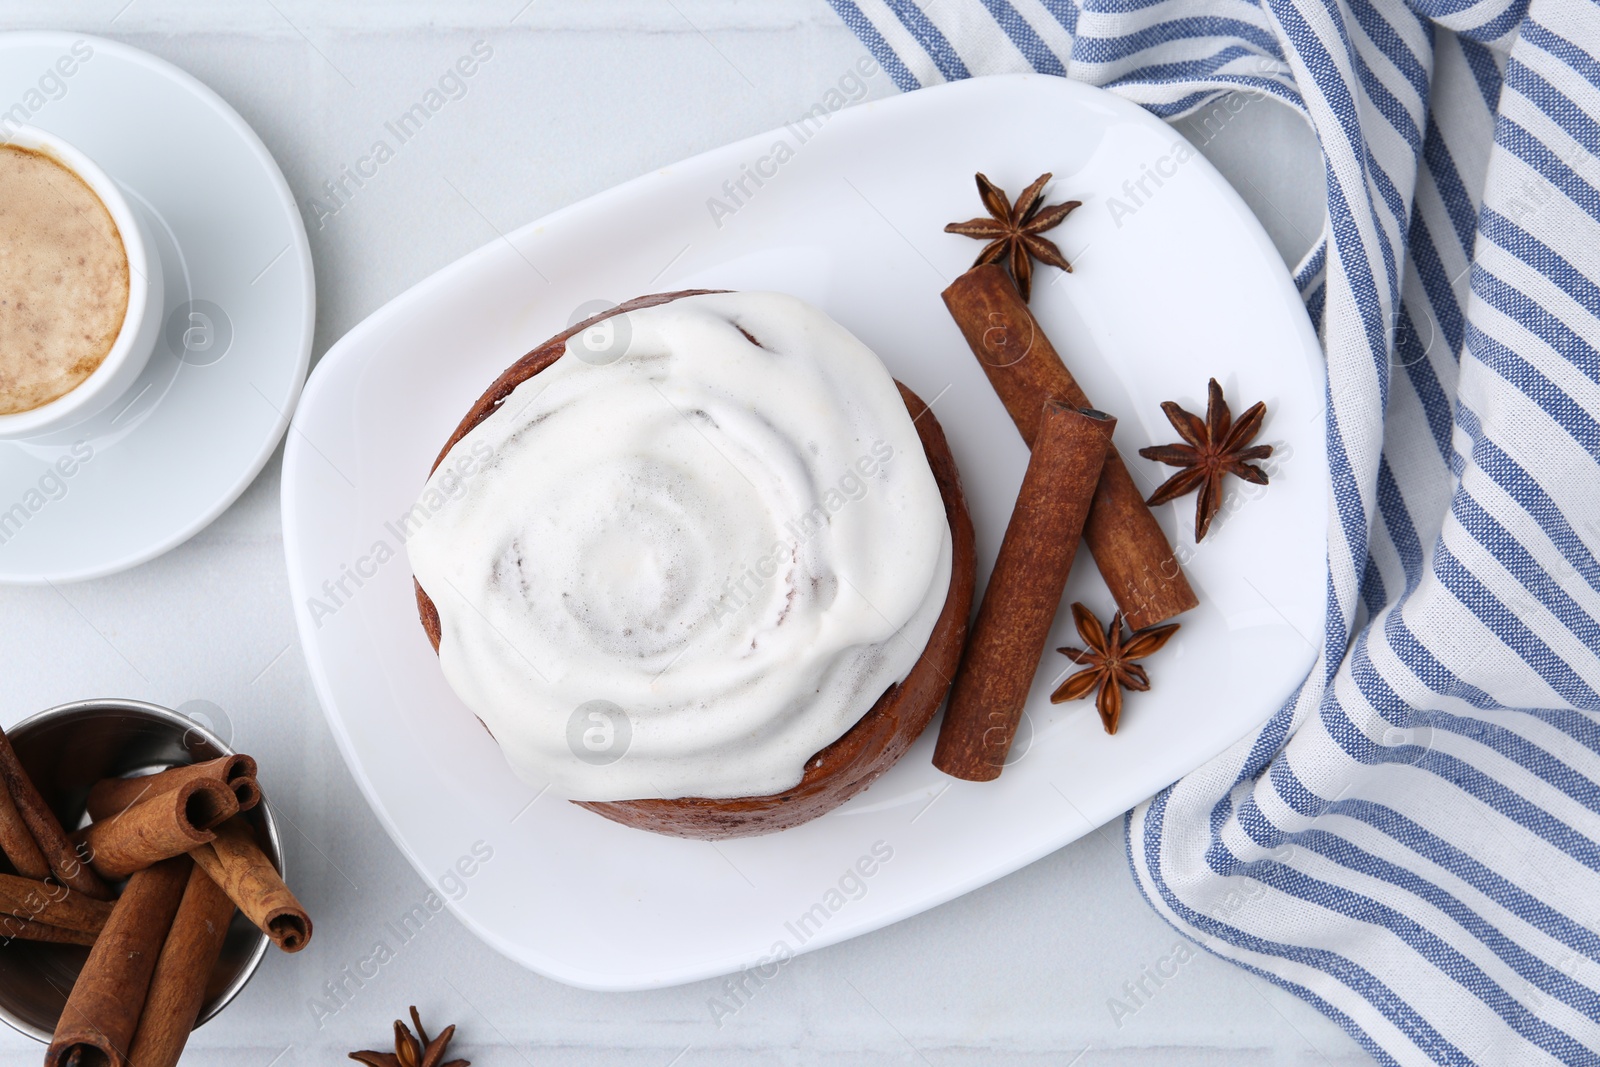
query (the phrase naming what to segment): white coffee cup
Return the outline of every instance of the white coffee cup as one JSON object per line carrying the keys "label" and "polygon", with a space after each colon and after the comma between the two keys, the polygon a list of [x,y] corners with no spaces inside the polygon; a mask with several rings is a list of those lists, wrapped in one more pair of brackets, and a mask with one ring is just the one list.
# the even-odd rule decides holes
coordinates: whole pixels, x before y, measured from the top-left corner
{"label": "white coffee cup", "polygon": [[144,369],[159,339],[164,301],[164,287],[160,263],[143,217],[130,204],[116,183],[85,154],[60,137],[34,127],[21,126],[0,139],[0,144],[41,153],[75,173],[100,199],[117,228],[125,251],[129,272],[129,295],[123,323],[109,351],[96,369],[76,387],[52,401],[26,411],[0,415],[0,440],[28,437],[72,426],[102,412],[127,391]]}

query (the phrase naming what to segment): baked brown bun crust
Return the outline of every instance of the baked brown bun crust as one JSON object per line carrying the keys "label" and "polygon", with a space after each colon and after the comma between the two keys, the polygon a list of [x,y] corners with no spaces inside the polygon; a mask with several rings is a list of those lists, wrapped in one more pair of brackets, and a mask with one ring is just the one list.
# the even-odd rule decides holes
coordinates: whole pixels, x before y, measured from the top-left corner
{"label": "baked brown bun crust", "polygon": [[[904,680],[888,689],[851,729],[808,760],[801,782],[791,789],[772,795],[723,799],[691,798],[573,802],[623,825],[679,837],[714,840],[771,833],[805,823],[836,808],[867,787],[902,756],[930,723],[951,684],[965,640],[975,581],[974,535],[954,458],[934,414],[911,390],[897,382],[943,500],[952,539],[952,566],[949,592],[926,647]],[[523,356],[497,379],[467,413],[436,459],[435,468],[466,433],[497,409],[516,387],[547,367],[563,354],[568,339],[610,316],[716,290],[691,290],[640,297],[576,325]],[[436,653],[441,633],[437,609],[420,584],[415,584],[420,618]]]}

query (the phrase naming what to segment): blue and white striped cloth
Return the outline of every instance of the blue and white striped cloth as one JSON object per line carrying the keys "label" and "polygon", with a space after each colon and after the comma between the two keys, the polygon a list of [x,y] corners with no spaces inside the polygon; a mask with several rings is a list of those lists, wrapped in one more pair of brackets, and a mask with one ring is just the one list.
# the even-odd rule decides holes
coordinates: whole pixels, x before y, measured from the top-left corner
{"label": "blue and white striped cloth", "polygon": [[1194,111],[1228,89],[1267,93],[1302,112],[1319,136],[1326,168],[1327,229],[1295,274],[1328,359],[1329,543],[1325,648],[1299,694],[1254,734],[1129,814],[1126,835],[1133,874],[1155,909],[1196,942],[1302,997],[1342,1025],[1382,1064],[1600,1064],[1600,536],[1600,6],[1584,0],[1054,0],[829,0],[903,89],[975,75],[1034,70],[1100,84],[1168,118]]}

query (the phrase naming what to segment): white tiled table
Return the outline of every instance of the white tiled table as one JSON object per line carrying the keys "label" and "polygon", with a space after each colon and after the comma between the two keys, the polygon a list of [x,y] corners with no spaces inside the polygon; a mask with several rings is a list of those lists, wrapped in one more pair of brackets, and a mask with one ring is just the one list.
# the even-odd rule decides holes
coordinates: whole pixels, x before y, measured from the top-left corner
{"label": "white tiled table", "polygon": [[[1128,1014],[1112,1011],[1113,1000],[1180,940],[1142,901],[1127,871],[1117,823],[992,886],[887,930],[800,958],[719,1027],[708,1003],[720,982],[640,994],[595,994],[563,987],[507,963],[442,914],[402,947],[388,928],[428,891],[377,826],[335,750],[300,658],[287,596],[279,521],[277,457],[237,505],[191,542],[163,558],[113,578],[55,589],[0,589],[0,722],[75,698],[117,695],[175,706],[202,699],[225,709],[236,745],[258,756],[284,826],[296,887],[318,921],[313,946],[295,958],[274,953],[233,1007],[194,1038],[186,1063],[254,1066],[340,1063],[348,1049],[384,1047],[391,1020],[416,1002],[431,1026],[460,1023],[459,1054],[480,1065],[955,1064],[1158,1065],[1365,1064],[1356,1044],[1302,1002],[1201,952]],[[494,235],[652,168],[779,124],[802,112],[864,52],[821,0],[472,0],[468,2],[284,0],[4,0],[0,29],[61,28],[120,39],[170,60],[210,84],[258,129],[306,210],[318,280],[317,354],[387,299]],[[1251,103],[1206,145],[1291,257],[1304,248],[1320,223],[1320,170],[1311,138],[1274,104]],[[448,109],[319,229],[308,201],[476,40],[490,42],[495,56]],[[397,953],[335,1016],[318,1020],[308,1003],[384,939]],[[0,1033],[0,1065],[38,1063],[42,1049],[10,1032]],[[443,184],[443,173],[470,175],[470,206]],[[873,96],[895,91],[882,74],[871,80]]]}

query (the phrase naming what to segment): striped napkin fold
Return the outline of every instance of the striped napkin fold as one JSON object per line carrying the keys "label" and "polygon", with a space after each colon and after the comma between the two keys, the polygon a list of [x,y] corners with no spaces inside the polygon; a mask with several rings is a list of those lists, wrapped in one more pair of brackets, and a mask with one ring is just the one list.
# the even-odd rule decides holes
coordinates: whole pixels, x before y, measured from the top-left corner
{"label": "striped napkin fold", "polygon": [[1227,90],[1266,94],[1301,112],[1321,140],[1326,172],[1327,227],[1294,274],[1327,354],[1328,556],[1325,646],[1300,691],[1259,730],[1127,815],[1126,838],[1134,879],[1157,912],[1195,942],[1302,997],[1340,1024],[1381,1064],[1600,1064],[1600,550],[1600,5],[1584,0],[1092,0],[829,0],[902,89],[977,75],[1035,70],[1101,85],[1172,119],[1212,105]]}

